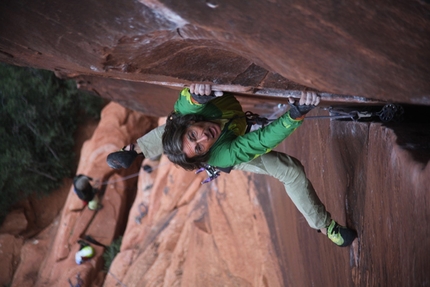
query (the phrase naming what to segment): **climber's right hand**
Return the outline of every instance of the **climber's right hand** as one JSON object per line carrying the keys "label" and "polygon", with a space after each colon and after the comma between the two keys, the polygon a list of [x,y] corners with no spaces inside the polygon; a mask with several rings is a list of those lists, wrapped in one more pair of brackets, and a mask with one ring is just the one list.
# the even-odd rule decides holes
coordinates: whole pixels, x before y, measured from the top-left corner
{"label": "climber's right hand", "polygon": [[192,93],[196,95],[205,96],[210,96],[212,92],[211,87],[211,85],[207,84],[191,84],[189,90],[190,88],[190,93]]}
{"label": "climber's right hand", "polygon": [[315,92],[309,91],[305,91],[307,92],[301,92],[301,96],[298,105],[296,102],[294,98],[289,98],[289,102],[291,106],[289,111],[290,113],[290,117],[293,119],[303,119],[306,114],[320,103],[320,96]]}

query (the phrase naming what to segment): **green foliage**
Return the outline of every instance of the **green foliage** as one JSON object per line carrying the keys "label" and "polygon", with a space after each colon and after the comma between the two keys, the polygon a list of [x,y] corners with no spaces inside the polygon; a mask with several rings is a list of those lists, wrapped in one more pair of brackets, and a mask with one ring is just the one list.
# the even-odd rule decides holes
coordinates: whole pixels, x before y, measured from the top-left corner
{"label": "green foliage", "polygon": [[60,186],[64,177],[71,177],[74,166],[74,156],[72,152],[74,144],[73,134],[78,124],[78,119],[82,118],[81,113],[99,115],[103,103],[102,99],[78,90],[74,81],[67,81],[56,78],[54,74],[49,71],[11,66],[0,63],[0,205],[0,224],[12,205],[31,194],[43,195],[48,194]]}
{"label": "green foliage", "polygon": [[105,263],[104,266],[105,271],[109,271],[111,264],[115,257],[120,251],[120,249],[122,241],[122,236],[119,237],[113,241],[111,245],[107,247],[103,254],[103,258]]}

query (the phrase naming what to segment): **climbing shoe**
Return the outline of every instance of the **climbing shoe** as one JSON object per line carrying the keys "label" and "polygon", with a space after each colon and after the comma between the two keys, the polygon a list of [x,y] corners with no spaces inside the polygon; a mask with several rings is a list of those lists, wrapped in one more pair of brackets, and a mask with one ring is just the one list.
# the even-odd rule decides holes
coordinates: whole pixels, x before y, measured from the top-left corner
{"label": "climbing shoe", "polygon": [[124,146],[120,151],[114,152],[108,155],[107,158],[107,163],[110,167],[114,169],[129,168],[139,154],[134,150],[134,145],[130,145],[130,150],[126,151]]}
{"label": "climbing shoe", "polygon": [[351,245],[354,240],[357,236],[357,233],[353,230],[346,227],[340,225],[336,222],[333,219],[330,224],[327,228],[327,236],[332,242],[341,247],[345,247]]}

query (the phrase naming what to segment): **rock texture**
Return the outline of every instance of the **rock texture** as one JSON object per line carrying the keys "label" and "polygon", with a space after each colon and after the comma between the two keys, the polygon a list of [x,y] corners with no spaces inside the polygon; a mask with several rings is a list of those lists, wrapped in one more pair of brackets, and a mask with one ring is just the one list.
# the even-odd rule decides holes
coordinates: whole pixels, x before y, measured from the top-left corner
{"label": "rock texture", "polygon": [[[51,1],[6,0],[0,3],[0,61],[15,64],[52,70],[60,77],[75,79],[80,88],[89,90],[113,102],[104,109],[101,122],[94,134],[83,146],[77,172],[92,176],[103,189],[103,208],[95,213],[83,207],[66,179],[64,189],[56,198],[40,200],[30,199],[11,214],[0,230],[0,284],[13,286],[67,286],[69,278],[76,286],[78,274],[86,286],[422,286],[430,282],[427,256],[430,252],[429,229],[430,136],[428,114],[430,86],[429,43],[429,1],[397,1],[389,5],[373,1],[314,2],[269,0],[229,1],[224,0],[192,1],[148,0],[130,1]],[[402,125],[387,125],[310,119],[278,148],[300,159],[318,193],[335,219],[356,229],[360,237],[351,248],[339,249],[322,235],[309,228],[278,182],[268,177],[236,172],[221,177],[210,184],[200,185],[203,176],[179,170],[162,158],[158,161],[146,160],[142,163],[153,167],[153,173],[144,172],[139,161],[129,170],[118,172],[109,169],[105,162],[106,155],[133,141],[157,124],[156,119],[143,115],[164,116],[171,110],[179,88],[196,81],[223,85],[223,90],[237,91],[246,109],[270,114],[276,112],[276,103],[286,103],[286,96],[296,96],[299,90],[312,89],[321,93],[324,103],[370,103],[392,101],[405,104],[407,119]],[[103,271],[102,246],[96,246],[96,256],[82,265],[75,265],[74,255],[78,248],[77,240],[88,234],[106,246],[123,234],[121,249],[108,272]],[[328,115],[326,110],[315,110],[313,115]]]}
{"label": "rock texture", "polygon": [[[102,193],[102,209],[96,212],[89,210],[75,194],[69,180],[65,186],[69,189],[66,201],[62,200],[62,212],[49,227],[30,239],[26,235],[25,229],[20,233],[20,237],[13,241],[16,246],[22,245],[20,257],[16,255],[16,247],[11,249],[13,253],[8,252],[6,248],[1,250],[13,257],[8,262],[13,265],[21,262],[13,274],[13,268],[9,266],[9,275],[13,275],[13,286],[61,286],[66,284],[69,278],[75,280],[75,275],[79,274],[83,280],[101,286],[104,276],[103,271],[103,247],[96,246],[96,256],[91,261],[81,265],[76,265],[74,257],[79,248],[78,240],[88,235],[105,245],[110,245],[113,239],[123,233],[128,211],[136,193],[136,177],[140,162],[136,162],[129,170],[117,173],[106,165],[106,155],[135,140],[141,135],[155,127],[157,123],[156,119],[128,110],[116,103],[112,103],[104,108],[99,126],[90,139],[84,143],[81,154],[77,174],[86,174],[94,179],[93,186],[99,186]],[[40,209],[38,218],[49,215],[50,207],[55,207],[52,201],[39,205]],[[123,177],[135,173],[132,177],[127,180]],[[6,279],[3,284],[9,283]],[[7,248],[8,244],[1,246]]]}
{"label": "rock texture", "polygon": [[[74,285],[78,274],[83,280],[83,286],[223,286],[326,286],[332,284],[343,286],[420,286],[429,281],[427,255],[430,250],[426,226],[429,222],[428,204],[430,171],[425,150],[417,150],[427,161],[423,163],[417,162],[406,148],[397,144],[398,139],[392,129],[377,123],[364,123],[323,120],[309,120],[278,148],[300,159],[319,194],[334,218],[358,230],[359,238],[351,248],[339,249],[322,235],[309,228],[303,218],[294,207],[280,184],[272,178],[234,171],[230,174],[224,174],[210,184],[201,185],[204,175],[178,169],[164,157],[158,160],[144,160],[141,164],[151,167],[152,172],[145,171],[139,162],[128,170],[118,173],[106,167],[105,156],[156,125],[154,119],[143,116],[112,103],[105,108],[100,124],[93,137],[83,145],[78,172],[90,175],[104,183],[103,209],[96,212],[85,209],[70,187],[61,215],[47,228],[35,236],[27,239],[6,234],[0,237],[3,255],[2,282],[7,285],[13,274],[12,286],[63,286],[69,278]],[[94,245],[97,256],[81,265],[75,265],[74,255],[78,248],[77,240],[87,234],[107,246],[122,233],[123,237],[120,253],[116,257],[107,273],[103,271],[102,247]],[[320,110],[312,113],[323,115],[326,111]],[[421,132],[422,141],[430,137]]]}
{"label": "rock texture", "polygon": [[[339,2],[265,1],[255,0],[244,2],[222,0],[206,1],[170,1],[166,0],[110,1],[108,6],[104,1],[51,1],[41,4],[34,1],[1,1],[0,17],[3,23],[0,33],[0,60],[8,63],[37,67],[56,71],[59,76],[76,77],[92,90],[102,89],[103,84],[91,86],[94,77],[140,82],[139,91],[131,96],[143,113],[149,110],[145,105],[148,97],[158,98],[161,93],[151,94],[144,90],[153,88],[147,83],[171,86],[181,86],[189,82],[202,81],[228,85],[253,87],[251,95],[267,94],[273,97],[284,97],[297,89],[310,88],[331,95],[350,95],[357,101],[376,100],[429,105],[430,76],[428,48],[430,44],[429,5],[426,0],[400,1],[389,4],[379,4],[372,1]],[[115,100],[128,102],[131,97],[127,90],[112,95]],[[163,116],[170,111],[157,107],[149,111],[152,115]],[[162,100],[175,94],[170,90],[166,89]],[[118,87],[130,85],[121,82]]]}

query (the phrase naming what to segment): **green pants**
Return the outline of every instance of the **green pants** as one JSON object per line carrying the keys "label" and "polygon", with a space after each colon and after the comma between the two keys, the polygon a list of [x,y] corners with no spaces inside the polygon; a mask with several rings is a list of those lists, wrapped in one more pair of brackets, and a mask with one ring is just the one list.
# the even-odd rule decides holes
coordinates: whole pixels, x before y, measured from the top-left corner
{"label": "green pants", "polygon": [[305,218],[310,226],[315,229],[319,229],[327,227],[330,223],[331,217],[318,197],[311,183],[306,176],[304,169],[300,161],[283,153],[272,151],[249,162],[238,164],[232,169],[256,173],[257,174],[270,175],[277,179],[283,184],[288,195],[294,204]]}
{"label": "green pants", "polygon": [[[251,161],[236,165],[233,169],[273,176],[283,184],[287,193],[296,207],[305,218],[310,226],[315,229],[319,229],[327,227],[330,223],[331,217],[318,197],[311,183],[307,178],[302,165],[300,161],[283,153],[272,151],[256,158]],[[145,157],[146,158],[152,158],[160,155],[163,151],[162,149],[161,138],[164,131],[164,125],[153,130],[137,140],[137,142]]]}

